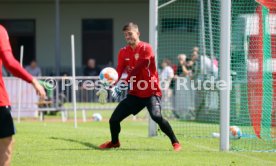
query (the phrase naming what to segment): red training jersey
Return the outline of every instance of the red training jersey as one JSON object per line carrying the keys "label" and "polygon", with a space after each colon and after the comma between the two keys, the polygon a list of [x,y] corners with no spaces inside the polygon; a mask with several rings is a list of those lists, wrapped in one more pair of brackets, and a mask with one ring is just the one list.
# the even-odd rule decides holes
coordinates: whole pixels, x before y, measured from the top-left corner
{"label": "red training jersey", "polygon": [[30,83],[32,82],[32,76],[20,66],[19,62],[13,56],[10,44],[8,35],[6,29],[2,26],[0,24],[0,106],[6,106],[10,105],[9,99],[8,96],[3,79],[2,72],[2,64],[4,64],[4,65],[8,71],[12,73],[13,75],[22,79]]}
{"label": "red training jersey", "polygon": [[129,94],[143,98],[152,96],[156,95],[157,96],[162,96],[161,90],[159,86],[159,81],[158,74],[155,62],[155,57],[153,51],[151,47],[148,43],[140,41],[134,49],[129,46],[130,45],[126,46],[119,51],[117,71],[120,79],[123,72],[127,72],[128,76],[126,80],[130,83]]}

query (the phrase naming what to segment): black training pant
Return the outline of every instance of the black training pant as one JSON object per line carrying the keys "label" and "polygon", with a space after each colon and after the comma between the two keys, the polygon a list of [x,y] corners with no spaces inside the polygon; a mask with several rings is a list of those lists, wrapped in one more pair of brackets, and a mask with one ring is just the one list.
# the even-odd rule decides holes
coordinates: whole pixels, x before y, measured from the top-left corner
{"label": "black training pant", "polygon": [[142,98],[128,94],[126,98],[119,103],[112,115],[109,121],[112,140],[113,143],[117,143],[119,139],[119,134],[121,129],[120,124],[121,121],[131,114],[135,115],[141,111],[144,107],[147,107],[147,109],[152,119],[158,124],[160,128],[170,139],[172,143],[174,143],[178,142],[178,141],[168,121],[163,118],[161,112],[161,97],[157,96],[153,96],[145,98]]}

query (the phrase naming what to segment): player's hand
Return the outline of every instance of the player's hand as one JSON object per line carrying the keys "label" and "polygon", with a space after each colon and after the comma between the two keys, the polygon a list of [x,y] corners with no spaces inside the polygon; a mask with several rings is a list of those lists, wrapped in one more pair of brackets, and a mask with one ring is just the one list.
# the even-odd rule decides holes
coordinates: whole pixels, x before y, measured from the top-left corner
{"label": "player's hand", "polygon": [[111,90],[111,94],[114,99],[117,99],[121,96],[122,92],[122,91],[119,86],[115,85],[117,86],[114,86]]}
{"label": "player's hand", "polygon": [[107,103],[107,97],[108,95],[107,90],[106,90],[103,88],[102,88],[95,94],[100,97],[99,98],[99,100],[98,98],[99,103],[103,104]]}
{"label": "player's hand", "polygon": [[37,80],[38,79],[33,78],[32,83],[33,86],[37,93],[40,97],[41,99],[45,99],[46,97],[46,93],[44,89],[41,85]]}
{"label": "player's hand", "polygon": [[114,86],[111,90],[112,93],[111,94],[114,99],[118,99],[122,94],[122,91],[126,89],[127,89],[128,85],[125,83],[124,82],[120,83],[119,82],[115,85],[117,86]]}

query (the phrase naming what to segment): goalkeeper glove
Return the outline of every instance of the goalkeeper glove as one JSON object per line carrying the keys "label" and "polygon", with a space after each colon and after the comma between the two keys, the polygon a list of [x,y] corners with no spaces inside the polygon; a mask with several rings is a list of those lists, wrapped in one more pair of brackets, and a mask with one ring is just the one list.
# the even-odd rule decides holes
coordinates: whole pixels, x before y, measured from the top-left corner
{"label": "goalkeeper glove", "polygon": [[112,94],[111,92],[111,94],[114,99],[118,99],[122,94],[123,90],[124,90],[128,89],[128,85],[126,83],[122,82],[123,83],[119,83],[111,89]]}
{"label": "goalkeeper glove", "polygon": [[103,104],[107,103],[107,97],[108,95],[107,90],[106,90],[103,88],[102,88],[95,94],[100,97],[99,98],[99,100],[98,98],[99,103]]}

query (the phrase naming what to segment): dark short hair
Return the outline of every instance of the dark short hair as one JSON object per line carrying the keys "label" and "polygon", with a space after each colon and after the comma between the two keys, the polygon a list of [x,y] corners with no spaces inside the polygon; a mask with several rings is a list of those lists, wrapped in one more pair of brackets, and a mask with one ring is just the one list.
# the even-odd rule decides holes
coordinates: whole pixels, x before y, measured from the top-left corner
{"label": "dark short hair", "polygon": [[139,30],[138,25],[136,23],[130,22],[125,25],[123,27],[122,31],[130,30],[131,29],[135,29]]}

